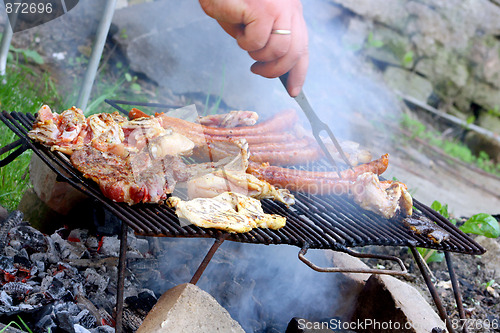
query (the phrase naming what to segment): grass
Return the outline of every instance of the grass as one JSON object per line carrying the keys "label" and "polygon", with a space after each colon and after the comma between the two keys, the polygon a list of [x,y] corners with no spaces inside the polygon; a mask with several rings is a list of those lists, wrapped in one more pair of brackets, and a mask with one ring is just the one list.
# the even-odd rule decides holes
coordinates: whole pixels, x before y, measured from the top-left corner
{"label": "grass", "polygon": [[[0,103],[2,110],[35,113],[41,105],[46,104],[56,107],[59,107],[61,99],[58,94],[53,81],[49,75],[45,73],[38,73],[26,66],[19,64],[8,66],[7,73],[0,84]],[[0,169],[0,205],[11,211],[16,208],[25,190],[29,185],[29,172],[28,168],[31,154],[29,150],[18,157],[12,162],[6,166]],[[18,139],[16,135],[2,123],[0,123],[0,148]],[[8,154],[0,155],[0,159],[5,158]]]}
{"label": "grass", "polygon": [[403,128],[409,131],[414,138],[417,137],[432,145],[441,149],[450,156],[457,158],[466,163],[472,164],[482,169],[487,172],[500,176],[500,164],[495,163],[485,151],[481,151],[478,156],[474,155],[468,147],[463,143],[457,140],[444,139],[440,132],[428,127],[417,119],[414,119],[404,113],[402,123]]}

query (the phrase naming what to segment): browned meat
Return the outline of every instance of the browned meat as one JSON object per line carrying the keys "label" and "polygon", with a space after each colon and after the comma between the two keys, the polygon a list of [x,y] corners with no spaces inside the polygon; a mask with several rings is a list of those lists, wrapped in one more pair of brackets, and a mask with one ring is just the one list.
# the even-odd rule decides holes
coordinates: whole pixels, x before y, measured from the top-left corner
{"label": "browned meat", "polygon": [[108,198],[117,202],[125,202],[129,204],[134,204],[142,202],[147,202],[156,203],[166,199],[168,193],[171,193],[175,184],[175,180],[173,174],[174,170],[168,170],[164,169],[165,160],[152,161],[147,153],[132,154],[125,158],[105,152],[100,151],[90,146],[86,146],[81,149],[74,152],[71,157],[72,164],[87,178],[94,180],[99,186],[103,194]]}
{"label": "browned meat", "polygon": [[348,193],[349,183],[356,180],[357,176],[366,172],[371,172],[378,175],[382,174],[388,168],[388,155],[386,154],[379,159],[372,162],[354,167],[353,170],[349,169],[341,171],[342,179],[339,179],[338,172],[316,172],[312,171],[296,170],[264,164],[250,163],[247,171],[262,180],[265,180],[271,184],[276,186],[294,191],[316,194],[335,194],[333,193],[343,194]]}
{"label": "browned meat", "polygon": [[418,218],[410,217],[403,219],[403,224],[411,230],[417,234],[425,235],[433,241],[433,242],[438,244],[445,240],[449,239],[450,235],[448,232],[424,216],[419,216]]}
{"label": "browned meat", "polygon": [[201,125],[214,127],[227,128],[232,128],[242,126],[251,126],[255,125],[258,119],[258,114],[253,111],[230,111],[230,113],[209,115],[199,118],[199,122]]}

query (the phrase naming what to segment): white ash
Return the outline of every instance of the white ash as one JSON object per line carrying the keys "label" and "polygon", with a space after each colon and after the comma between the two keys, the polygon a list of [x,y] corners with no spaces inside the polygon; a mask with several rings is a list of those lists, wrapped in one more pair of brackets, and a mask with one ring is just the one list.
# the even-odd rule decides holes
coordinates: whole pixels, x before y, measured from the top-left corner
{"label": "white ash", "polygon": [[[58,230],[51,235],[45,235],[22,221],[22,213],[14,212],[0,226],[0,315],[12,315],[22,313],[33,329],[34,333],[53,331],[101,333],[114,332],[112,316],[115,310],[117,274],[117,268],[120,242],[117,236],[107,236],[100,238],[83,229],[67,230]],[[142,282],[158,275],[153,273],[149,275],[143,272],[158,266],[157,261],[153,260],[147,240],[135,237],[134,233],[129,233],[128,240],[127,259],[138,267],[138,274],[129,275],[125,280],[126,296],[136,300],[141,293],[156,301],[156,296],[152,291],[145,289]],[[139,319],[148,312],[143,310]],[[136,311],[132,308],[126,311]]]}

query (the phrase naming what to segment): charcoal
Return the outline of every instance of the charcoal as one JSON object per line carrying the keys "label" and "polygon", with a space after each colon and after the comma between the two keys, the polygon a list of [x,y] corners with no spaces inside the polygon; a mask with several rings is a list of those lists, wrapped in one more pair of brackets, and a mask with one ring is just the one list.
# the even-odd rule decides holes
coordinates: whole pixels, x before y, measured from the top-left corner
{"label": "charcoal", "polygon": [[50,301],[49,300],[43,292],[36,292],[31,294],[26,298],[25,302],[26,304],[35,305],[44,305],[48,303]]}
{"label": "charcoal", "polygon": [[0,271],[2,271],[4,273],[14,274],[18,271],[17,270],[14,265],[14,260],[12,257],[0,256]]}
{"label": "charcoal", "polygon": [[79,325],[80,324],[75,324],[73,328],[74,328],[75,332],[76,333],[90,333],[90,331],[83,326]]}
{"label": "charcoal", "polygon": [[[11,246],[9,245],[10,246],[5,246],[3,249],[3,254],[8,257],[12,257],[16,255],[19,251],[20,250],[17,250]],[[21,248],[21,245],[19,245],[19,248]]]}
{"label": "charcoal", "polygon": [[13,300],[19,302],[23,302],[25,299],[33,289],[34,288],[26,283],[18,282],[8,282],[10,283],[6,283],[3,287],[3,291],[5,291],[8,295],[12,297]]}
{"label": "charcoal", "polygon": [[15,241],[21,242],[23,247],[27,249],[29,253],[40,252],[45,252],[47,249],[47,241],[45,237],[41,232],[30,226],[24,225],[14,227],[9,233],[8,239],[10,239],[10,244]]}
{"label": "charcoal", "polygon": [[137,251],[143,255],[146,255],[150,250],[150,248],[148,240],[143,238],[137,238],[135,237],[131,240],[129,240],[129,245],[132,250],[136,250]]}
{"label": "charcoal", "polygon": [[20,250],[19,254],[14,256],[13,260],[14,266],[18,269],[31,270],[32,264],[26,252],[26,257]]}
{"label": "charcoal", "polygon": [[91,314],[89,310],[85,309],[84,308],[74,319],[75,321],[85,328],[88,329],[92,328],[96,326],[97,319],[96,318],[93,314]]}
{"label": "charcoal", "polygon": [[12,298],[6,291],[2,290],[1,292],[0,290],[0,305],[7,307],[12,307],[13,303],[13,299]]}
{"label": "charcoal", "polygon": [[99,252],[103,255],[111,256],[115,256],[115,257],[119,256],[120,245],[120,241],[117,236],[116,236],[108,237],[110,236],[106,236],[102,238],[102,243]]}
{"label": "charcoal", "polygon": [[56,239],[60,235],[55,236],[53,236],[57,234],[54,234],[49,237],[47,237],[47,246],[48,248],[46,254],[48,263],[53,264],[57,263],[61,260],[60,253],[60,246],[55,243],[54,238]]}
{"label": "charcoal", "polygon": [[115,333],[115,329],[109,326],[100,326],[91,330],[89,331],[92,333]]}
{"label": "charcoal", "polygon": [[96,237],[92,236],[88,237],[85,243],[88,248],[96,251],[98,247],[99,243],[99,242]]}
{"label": "charcoal", "polygon": [[123,319],[124,327],[125,331],[130,332],[134,332],[138,330],[144,319],[144,317],[140,316],[129,308],[125,308],[123,312]]}
{"label": "charcoal", "polygon": [[133,309],[137,312],[144,317],[152,308],[156,303],[157,299],[152,292],[147,291],[143,291],[136,296],[129,297],[125,299],[125,302],[129,308]]}
{"label": "charcoal", "polygon": [[109,282],[109,278],[101,275],[91,268],[89,268],[85,270],[84,275],[86,280],[85,285],[87,292],[92,292],[103,293],[104,291],[107,287]]}
{"label": "charcoal", "polygon": [[72,316],[66,311],[61,311],[56,313],[56,320],[57,326],[61,331],[69,333],[75,333],[74,324],[76,323],[73,323]]}
{"label": "charcoal", "polygon": [[5,220],[1,219],[2,220],[3,220],[0,226],[0,251],[2,251],[7,244],[8,233],[12,230],[11,229],[17,226],[22,222],[23,218],[23,213],[19,211],[15,211],[10,214],[9,214]]}
{"label": "charcoal", "polygon": [[56,327],[56,325],[50,314],[46,314],[38,320],[36,322],[35,326],[36,328],[45,332],[53,331],[52,329]]}
{"label": "charcoal", "polygon": [[68,292],[64,287],[64,284],[59,279],[55,278],[53,278],[51,283],[49,287],[47,289],[47,293],[51,298],[55,300],[59,300],[63,298]]}
{"label": "charcoal", "polygon": [[73,242],[78,242],[85,243],[88,237],[88,232],[87,230],[79,229],[74,229],[72,230],[71,230],[67,238],[68,241]]}

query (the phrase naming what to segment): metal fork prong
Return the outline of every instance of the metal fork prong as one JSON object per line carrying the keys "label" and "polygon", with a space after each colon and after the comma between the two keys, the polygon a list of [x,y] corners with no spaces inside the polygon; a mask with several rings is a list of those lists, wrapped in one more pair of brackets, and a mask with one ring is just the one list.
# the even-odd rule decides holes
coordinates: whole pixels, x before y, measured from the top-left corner
{"label": "metal fork prong", "polygon": [[324,128],[323,128],[327,133],[330,139],[331,140],[344,161],[349,167],[352,171],[353,169],[353,167],[351,163],[345,154],[342,148],[339,143],[336,139],[328,125],[325,124]]}
{"label": "metal fork prong", "polygon": [[320,131],[313,131],[313,134],[317,142],[325,155],[325,156],[329,161],[332,165],[333,164],[340,179],[342,179],[342,174],[341,176],[340,170],[335,160],[328,149],[324,143],[322,138],[319,135]]}

